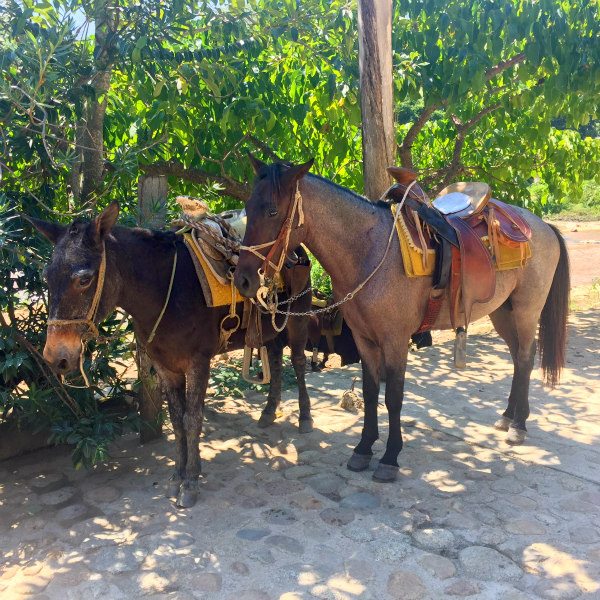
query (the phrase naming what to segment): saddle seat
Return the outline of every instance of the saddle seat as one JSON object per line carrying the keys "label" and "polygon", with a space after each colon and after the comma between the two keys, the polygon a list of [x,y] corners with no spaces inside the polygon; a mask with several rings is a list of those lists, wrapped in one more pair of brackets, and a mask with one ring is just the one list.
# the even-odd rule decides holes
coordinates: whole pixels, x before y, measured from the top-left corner
{"label": "saddle seat", "polygon": [[450,185],[443,189],[432,203],[435,208],[444,215],[452,215],[465,218],[475,213],[481,212],[487,205],[491,197],[491,190],[488,184],[481,182],[459,182]]}
{"label": "saddle seat", "polygon": [[[414,171],[400,167],[391,167],[387,170],[398,182],[386,192],[387,201],[398,202],[403,198],[408,186],[414,182],[399,215],[399,227],[408,240],[406,245],[420,253],[427,273],[434,275],[430,301],[419,332],[433,328],[443,300],[448,299],[453,328],[466,328],[469,323],[473,304],[488,302],[494,296],[497,270],[522,267],[531,254],[528,242],[532,230],[516,208],[491,198],[490,186],[481,182],[459,182],[444,188],[432,203],[416,181],[417,176]],[[405,263],[405,271],[409,277],[426,274],[415,269],[412,274]]]}

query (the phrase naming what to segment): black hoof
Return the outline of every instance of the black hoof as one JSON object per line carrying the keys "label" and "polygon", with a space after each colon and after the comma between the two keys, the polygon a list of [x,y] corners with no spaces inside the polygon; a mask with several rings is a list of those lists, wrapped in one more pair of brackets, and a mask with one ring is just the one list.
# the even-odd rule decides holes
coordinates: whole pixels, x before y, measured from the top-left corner
{"label": "black hoof", "polygon": [[363,471],[369,468],[370,462],[373,455],[361,455],[354,452],[347,463],[347,468],[352,471],[357,472]]}
{"label": "black hoof", "polygon": [[299,432],[299,433],[303,434],[310,433],[312,432],[314,428],[313,424],[313,420],[314,419],[311,418],[307,419],[303,419],[299,420],[299,426],[298,424]]}
{"label": "black hoof", "polygon": [[274,413],[265,413],[263,412],[260,417],[257,424],[259,428],[265,428],[273,424],[278,416]]}
{"label": "black hoof", "polygon": [[399,466],[384,464],[380,462],[377,467],[372,476],[373,480],[378,482],[389,483],[393,482],[397,479],[399,470]]}

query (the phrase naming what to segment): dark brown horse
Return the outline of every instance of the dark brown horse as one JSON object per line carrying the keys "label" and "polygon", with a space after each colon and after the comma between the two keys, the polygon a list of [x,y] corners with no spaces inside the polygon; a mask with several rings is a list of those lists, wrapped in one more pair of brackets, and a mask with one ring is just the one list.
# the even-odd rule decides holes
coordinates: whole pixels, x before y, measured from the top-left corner
{"label": "dark brown horse", "polygon": [[[331,276],[335,300],[344,299],[362,283],[372,277],[354,297],[343,305],[343,314],[351,328],[362,359],[364,406],[364,425],[361,439],[348,463],[350,470],[368,469],[372,454],[372,445],[378,437],[377,411],[380,381],[384,374],[386,382],[385,401],[390,422],[386,450],[373,476],[378,481],[394,481],[398,471],[397,459],[403,445],[400,419],[409,339],[423,320],[432,284],[432,277],[408,278],[404,272],[397,235],[392,234],[393,218],[389,207],[380,206],[326,179],[308,174],[312,162],[296,166],[279,163],[268,165],[252,158],[257,175],[251,197],[246,203],[247,227],[243,243],[248,247],[267,247],[285,231],[290,247],[304,243]],[[514,375],[507,408],[496,426],[508,432],[508,442],[517,443],[524,441],[529,408],[529,385],[536,349],[536,335],[539,323],[539,348],[543,370],[550,383],[555,383],[564,364],[569,287],[569,271],[566,247],[559,232],[526,210],[519,211],[530,226],[532,257],[524,267],[497,273],[495,293],[489,302],[473,305],[472,321],[489,315],[497,331],[507,343],[514,363]],[[252,297],[258,292],[265,264],[250,250],[241,253],[234,281],[243,296]],[[436,329],[452,328],[446,300],[435,324]],[[285,243],[270,247],[285,251]],[[391,244],[388,255],[385,248],[390,238]]]}
{"label": "dark brown horse", "polygon": [[[118,204],[114,203],[91,222],[78,220],[67,226],[35,219],[28,220],[56,246],[46,272],[49,295],[49,321],[44,357],[57,373],[65,374],[77,369],[82,348],[81,337],[93,324],[87,322],[96,293],[103,252],[105,247],[105,275],[97,309],[90,317],[95,324],[119,306],[132,316],[137,337],[144,345],[160,378],[167,401],[176,441],[176,469],[169,483],[169,496],[177,496],[177,504],[182,507],[192,506],[197,498],[197,486],[201,468],[199,445],[211,358],[220,350],[220,324],[229,307],[208,309],[189,253],[181,238],[172,232],[115,226],[119,210]],[[305,383],[305,352],[308,318],[291,317],[282,334],[275,334],[268,319],[263,319],[263,333],[268,345],[272,377],[267,403],[259,423],[264,426],[274,421],[281,394],[282,347],[289,342],[299,390],[300,431],[305,432],[312,430],[310,403]],[[175,252],[178,257],[171,296],[153,342],[146,344],[166,299]],[[238,330],[230,339],[229,349],[238,349],[244,346],[244,331]],[[294,310],[308,310],[312,298],[309,293],[296,300]],[[300,290],[310,285],[309,268],[304,267],[304,282]],[[241,317],[243,303],[238,303],[237,310]]]}

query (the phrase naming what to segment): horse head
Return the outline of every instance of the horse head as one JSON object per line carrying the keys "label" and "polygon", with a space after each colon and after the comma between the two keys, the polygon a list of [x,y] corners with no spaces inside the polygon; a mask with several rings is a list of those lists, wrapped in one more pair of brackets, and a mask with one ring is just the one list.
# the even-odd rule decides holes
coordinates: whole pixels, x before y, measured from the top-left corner
{"label": "horse head", "polygon": [[106,313],[106,297],[102,297],[106,258],[105,241],[117,219],[119,211],[119,203],[113,202],[99,215],[90,221],[78,219],[67,226],[30,217],[25,218],[54,245],[52,256],[44,271],[48,289],[48,317],[47,338],[43,353],[44,358],[56,373],[65,374],[75,370],[78,366],[82,349],[82,338],[91,332],[97,332],[96,325],[102,315]]}
{"label": "horse head", "polygon": [[235,285],[243,296],[254,297],[260,285],[260,272],[276,271],[288,250],[298,247],[302,241],[302,206],[298,207],[297,184],[308,172],[314,161],[298,165],[279,162],[269,165],[250,155],[250,159],[256,175],[251,195],[246,204],[247,224],[242,247],[234,278]]}

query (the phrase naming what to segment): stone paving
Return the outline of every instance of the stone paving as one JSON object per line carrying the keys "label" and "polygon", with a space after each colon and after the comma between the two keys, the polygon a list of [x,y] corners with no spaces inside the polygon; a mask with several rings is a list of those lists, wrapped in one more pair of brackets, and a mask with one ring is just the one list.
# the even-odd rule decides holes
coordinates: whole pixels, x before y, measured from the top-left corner
{"label": "stone paving", "polygon": [[[460,598],[520,600],[527,598],[600,598],[600,335],[597,311],[580,312],[571,331],[569,363],[562,387],[550,392],[541,387],[537,372],[532,383],[530,433],[526,445],[512,449],[491,425],[506,403],[512,370],[507,351],[485,323],[469,338],[470,367],[460,374],[450,368],[451,344],[438,335],[435,348],[411,354],[404,414],[405,447],[401,455],[401,476],[396,484],[373,483],[370,472],[352,473],[344,465],[360,435],[361,417],[338,408],[340,397],[360,370],[353,366],[309,375],[316,427],[312,434],[298,435],[295,392],[286,393],[281,422],[264,431],[255,426],[263,397],[254,393],[244,400],[211,400],[202,445],[204,475],[199,503],[191,510],[177,510],[162,492],[171,468],[172,438],[139,447],[134,437],[125,438],[114,448],[112,462],[91,472],[75,471],[65,449],[46,450],[0,464],[0,598],[34,597],[41,599],[155,598],[247,600]],[[380,407],[381,437],[387,436],[385,409]],[[382,455],[383,442],[376,443],[376,455]]]}

